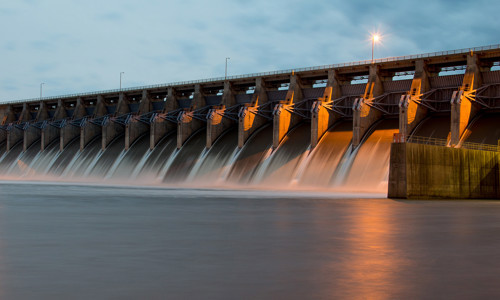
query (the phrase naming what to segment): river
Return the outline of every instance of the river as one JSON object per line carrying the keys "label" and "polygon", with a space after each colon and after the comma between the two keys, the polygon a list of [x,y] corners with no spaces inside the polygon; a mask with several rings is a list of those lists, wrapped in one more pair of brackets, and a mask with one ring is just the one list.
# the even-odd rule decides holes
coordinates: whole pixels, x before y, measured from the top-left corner
{"label": "river", "polygon": [[0,299],[333,299],[480,299],[500,297],[500,287],[496,280],[500,275],[500,261],[497,257],[500,246],[500,201],[400,201],[385,199],[385,195],[300,191],[182,189],[159,187],[137,187],[110,185],[2,181],[0,187]]}

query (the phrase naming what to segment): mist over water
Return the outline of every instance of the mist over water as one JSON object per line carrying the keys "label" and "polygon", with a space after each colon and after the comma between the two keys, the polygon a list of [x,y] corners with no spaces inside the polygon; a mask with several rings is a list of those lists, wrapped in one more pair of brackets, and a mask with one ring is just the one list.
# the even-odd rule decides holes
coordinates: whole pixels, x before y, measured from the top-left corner
{"label": "mist over water", "polygon": [[[26,152],[22,152],[22,144],[18,144],[10,151],[0,157],[0,179],[10,179],[86,182],[133,183],[140,185],[177,185],[197,187],[243,187],[281,189],[311,189],[315,188],[328,189],[339,188],[339,182],[367,179],[357,173],[366,173],[365,169],[370,167],[361,162],[368,159],[388,164],[390,142],[394,130],[387,130],[386,125],[376,125],[371,131],[371,135],[361,147],[360,155],[350,147],[353,132],[349,130],[350,122],[341,122],[332,127],[323,137],[315,149],[310,148],[310,125],[305,122],[298,125],[289,132],[277,149],[272,150],[272,126],[265,126],[251,137],[242,149],[237,148],[237,128],[229,129],[214,143],[211,149],[205,149],[206,131],[201,130],[188,139],[181,149],[176,149],[176,135],[172,134],[163,138],[153,150],[149,150],[149,135],[144,135],[137,139],[128,151],[124,151],[124,136],[119,136],[112,141],[105,150],[101,150],[101,136],[96,137],[80,152],[78,138],[70,142],[62,152],[59,151],[59,142],[55,141],[46,147],[45,151],[39,151],[40,141],[34,142]],[[378,165],[370,172],[370,186],[364,185],[364,191],[385,192],[387,177],[387,166],[383,166],[378,175],[371,176],[379,171]],[[342,166],[342,157],[348,157],[348,165]],[[339,172],[342,167],[348,171]]]}
{"label": "mist over water", "polygon": [[[291,129],[277,149],[272,149],[272,126],[268,124],[252,135],[242,149],[237,148],[237,127],[233,128],[222,134],[214,143],[211,149],[205,149],[206,131],[201,130],[192,135],[180,149],[176,149],[176,134],[171,134],[163,138],[154,149],[149,150],[149,134],[137,138],[128,151],[124,151],[124,135],[119,136],[110,143],[105,150],[101,150],[101,137],[97,136],[80,152],[78,138],[70,142],[61,153],[57,140],[48,145],[44,151],[39,151],[40,140],[36,141],[23,153],[21,142],[0,156],[0,179],[11,180],[35,180],[85,182],[101,182],[164,186],[248,188],[310,190],[315,189],[338,191],[386,193],[389,167],[390,144],[394,133],[398,132],[398,120],[387,119],[374,124],[369,130],[358,147],[352,147],[352,121],[339,121],[326,132],[313,150],[310,145],[310,123],[304,122]],[[472,122],[463,141],[493,143],[500,135],[489,130],[499,115],[484,114]],[[449,117],[436,115],[423,120],[412,134],[418,136],[445,139],[449,136]]]}
{"label": "mist over water", "polygon": [[377,125],[376,129],[366,140],[359,149],[350,169],[349,173],[342,185],[346,188],[354,190],[358,187],[362,190],[362,187],[369,187],[366,189],[380,190],[387,189],[387,184],[389,173],[389,162],[390,144],[392,143],[393,135],[398,132],[398,120],[385,120]]}

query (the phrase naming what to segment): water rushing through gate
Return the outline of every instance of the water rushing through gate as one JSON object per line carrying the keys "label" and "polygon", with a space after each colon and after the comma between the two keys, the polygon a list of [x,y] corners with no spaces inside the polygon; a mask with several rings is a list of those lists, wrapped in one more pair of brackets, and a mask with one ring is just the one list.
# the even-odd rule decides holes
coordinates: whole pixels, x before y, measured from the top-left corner
{"label": "water rushing through gate", "polygon": [[[304,189],[338,189],[359,191],[384,192],[387,187],[390,146],[393,134],[397,132],[398,120],[387,119],[376,123],[365,136],[360,146],[352,147],[352,123],[348,121],[339,122],[328,130],[314,149],[310,148],[310,124],[302,123],[289,132],[277,149],[272,150],[272,126],[268,125],[253,135],[241,150],[237,146],[237,129],[233,128],[225,133],[216,141],[211,149],[205,149],[206,134],[204,130],[195,133],[181,149],[176,149],[176,134],[171,134],[162,139],[154,150],[149,150],[149,135],[143,135],[127,151],[123,150],[124,136],[117,137],[105,150],[101,150],[101,137],[94,138],[83,151],[79,151],[79,140],[75,139],[60,153],[58,139],[40,152],[40,142],[36,141],[23,153],[21,143],[14,146],[12,151],[0,153],[0,179],[7,179],[80,181],[120,183],[129,182],[144,185],[171,185],[193,187],[236,187],[240,186],[262,188],[285,189],[295,188]],[[415,134],[442,138],[446,138],[448,118],[435,117],[424,121],[415,130]],[[475,123],[476,127],[491,123],[493,117],[483,117]],[[479,141],[482,131],[475,129],[472,138]],[[3,150],[6,145],[0,145]]]}

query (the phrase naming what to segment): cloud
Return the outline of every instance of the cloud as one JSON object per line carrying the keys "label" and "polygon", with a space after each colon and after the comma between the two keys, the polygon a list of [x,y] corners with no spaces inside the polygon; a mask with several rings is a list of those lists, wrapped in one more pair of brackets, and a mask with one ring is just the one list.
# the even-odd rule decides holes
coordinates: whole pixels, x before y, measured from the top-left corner
{"label": "cloud", "polygon": [[495,15],[500,7],[500,3],[483,0],[476,1],[473,7],[488,7],[488,9],[474,9],[467,1],[375,1],[269,0],[239,1],[224,0],[204,1],[192,0],[108,1],[49,0],[45,1],[6,1],[0,5],[0,25],[4,29],[0,46],[0,101],[37,97],[39,82],[46,82],[44,95],[50,95],[116,88],[119,83],[119,73],[125,71],[124,86],[162,83],[223,76],[225,57],[230,57],[229,74],[234,75],[369,59],[371,54],[370,32],[380,30],[385,38],[376,49],[376,57],[395,56],[470,47],[498,43],[499,18]]}
{"label": "cloud", "polygon": [[122,19],[124,17],[120,14],[115,12],[107,12],[109,13],[100,14],[96,16],[97,21],[98,20],[102,20],[114,22]]}

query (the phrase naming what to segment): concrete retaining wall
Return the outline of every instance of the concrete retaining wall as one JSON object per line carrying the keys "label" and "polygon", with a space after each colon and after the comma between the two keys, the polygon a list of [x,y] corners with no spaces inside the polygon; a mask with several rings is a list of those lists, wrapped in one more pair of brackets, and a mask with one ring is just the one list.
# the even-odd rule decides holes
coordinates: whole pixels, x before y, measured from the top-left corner
{"label": "concrete retaining wall", "polygon": [[493,199],[500,198],[500,175],[499,170],[500,156],[498,152],[463,149],[407,143],[393,143],[391,150],[388,198],[413,198],[417,199],[434,198],[465,199]]}

